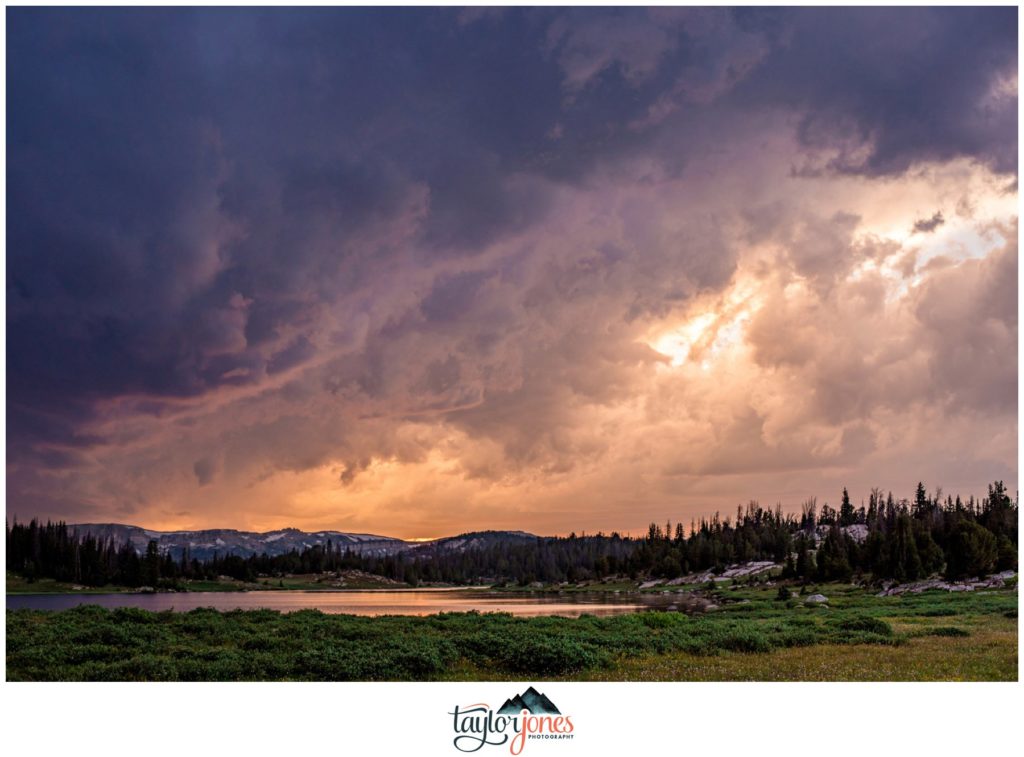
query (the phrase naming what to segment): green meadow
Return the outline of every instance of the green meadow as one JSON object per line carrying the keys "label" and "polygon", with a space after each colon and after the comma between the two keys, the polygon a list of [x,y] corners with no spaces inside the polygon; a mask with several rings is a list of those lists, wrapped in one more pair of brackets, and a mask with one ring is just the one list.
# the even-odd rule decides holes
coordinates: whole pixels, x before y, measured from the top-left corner
{"label": "green meadow", "polygon": [[878,598],[870,590],[836,583],[815,588],[829,597],[828,606],[808,606],[800,594],[783,599],[775,587],[735,587],[708,596],[719,606],[701,615],[649,611],[609,617],[518,617],[497,613],[447,613],[424,617],[329,615],[312,609],[295,612],[197,610],[181,613],[85,606],[61,612],[21,610],[7,612],[7,680],[256,680],[628,680],[1018,680],[1016,581],[1003,589],[956,593],[937,592]]}

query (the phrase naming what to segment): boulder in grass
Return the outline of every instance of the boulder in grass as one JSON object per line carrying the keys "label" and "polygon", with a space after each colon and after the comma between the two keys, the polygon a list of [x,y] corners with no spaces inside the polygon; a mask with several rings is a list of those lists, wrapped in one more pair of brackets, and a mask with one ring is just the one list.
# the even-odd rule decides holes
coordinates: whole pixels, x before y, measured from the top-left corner
{"label": "boulder in grass", "polygon": [[813,594],[805,598],[805,604],[810,605],[827,604],[829,600],[825,595],[819,594]]}

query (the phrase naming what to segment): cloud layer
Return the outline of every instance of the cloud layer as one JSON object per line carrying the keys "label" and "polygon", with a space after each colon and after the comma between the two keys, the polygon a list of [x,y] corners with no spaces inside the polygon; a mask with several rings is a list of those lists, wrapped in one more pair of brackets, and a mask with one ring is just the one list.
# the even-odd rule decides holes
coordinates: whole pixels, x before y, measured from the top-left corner
{"label": "cloud layer", "polygon": [[918,481],[970,493],[996,477],[1017,484],[1016,9],[519,10],[478,13],[422,9],[16,9],[8,14],[7,454],[8,515],[127,521],[150,526],[333,527],[419,537],[490,526],[553,532],[642,528],[649,519],[684,518],[752,498],[794,506],[804,497],[881,486],[906,491]]}

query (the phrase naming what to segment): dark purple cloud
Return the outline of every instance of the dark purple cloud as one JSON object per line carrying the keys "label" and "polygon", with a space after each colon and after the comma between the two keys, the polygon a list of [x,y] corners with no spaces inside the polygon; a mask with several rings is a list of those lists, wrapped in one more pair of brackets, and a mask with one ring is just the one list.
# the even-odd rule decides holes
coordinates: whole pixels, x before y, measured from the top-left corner
{"label": "dark purple cloud", "polygon": [[937,211],[929,218],[924,218],[915,221],[912,229],[914,233],[929,233],[934,231],[946,221],[941,211]]}
{"label": "dark purple cloud", "polygon": [[[802,114],[798,133],[806,146],[839,151],[827,164],[835,170],[876,175],[899,174],[918,162],[966,157],[977,159],[1006,174],[1015,173],[1017,152],[1016,91],[1017,49],[1017,8],[813,8],[788,11],[784,43],[734,89],[734,97],[744,102],[796,108]],[[1010,80],[1014,84],[1009,94],[1001,89]]]}

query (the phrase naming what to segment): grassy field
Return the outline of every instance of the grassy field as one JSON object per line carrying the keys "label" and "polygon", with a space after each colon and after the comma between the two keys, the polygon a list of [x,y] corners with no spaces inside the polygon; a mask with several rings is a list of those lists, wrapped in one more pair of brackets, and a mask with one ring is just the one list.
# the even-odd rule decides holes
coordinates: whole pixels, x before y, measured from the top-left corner
{"label": "grassy field", "polygon": [[[179,582],[181,591],[202,592],[275,590],[327,590],[332,591],[349,590],[409,588],[406,584],[353,571],[343,574],[340,578],[323,574],[299,574],[278,578],[262,578],[256,581],[246,582],[224,577],[218,580],[183,580]],[[114,585],[96,587],[77,585],[48,578],[40,578],[30,581],[16,573],[7,570],[6,577],[6,594],[37,594],[58,593],[89,594],[138,592],[137,588]]]}
{"label": "grassy field", "polygon": [[519,618],[504,614],[450,613],[426,617],[326,615],[312,609],[283,615],[270,611],[155,613],[134,609],[106,610],[92,605],[55,613],[23,610],[7,612],[7,675],[9,680],[483,680],[487,679],[644,680],[1017,680],[1017,585],[1000,590],[950,594],[942,592],[880,598],[861,588],[832,585],[818,588],[829,597],[829,607],[806,607],[801,596],[779,601],[775,588],[735,587],[714,594],[719,609],[694,617],[675,612],[645,612],[613,617]]}
{"label": "grassy field", "polygon": [[[49,594],[54,593],[83,594],[131,593],[138,592],[137,588],[111,584],[103,586],[90,586],[78,585],[68,582],[62,582],[49,578],[38,578],[30,581],[15,572],[6,571],[6,594]],[[197,580],[182,582],[183,591],[235,591],[277,588],[276,580],[274,587],[253,583],[246,583],[229,579],[224,580]]]}
{"label": "grassy field", "polygon": [[320,590],[337,591],[341,590],[392,589],[410,588],[408,584],[357,571],[347,571],[339,575],[325,574],[295,574],[280,578],[259,579],[255,587],[262,590],[271,590],[275,589],[315,591]]}
{"label": "grassy field", "polygon": [[18,574],[7,570],[6,575],[6,594],[36,594],[59,593],[91,594],[128,592],[133,590],[124,587],[111,585],[100,587],[89,587],[65,582],[61,582],[48,578],[41,578],[30,581]]}

